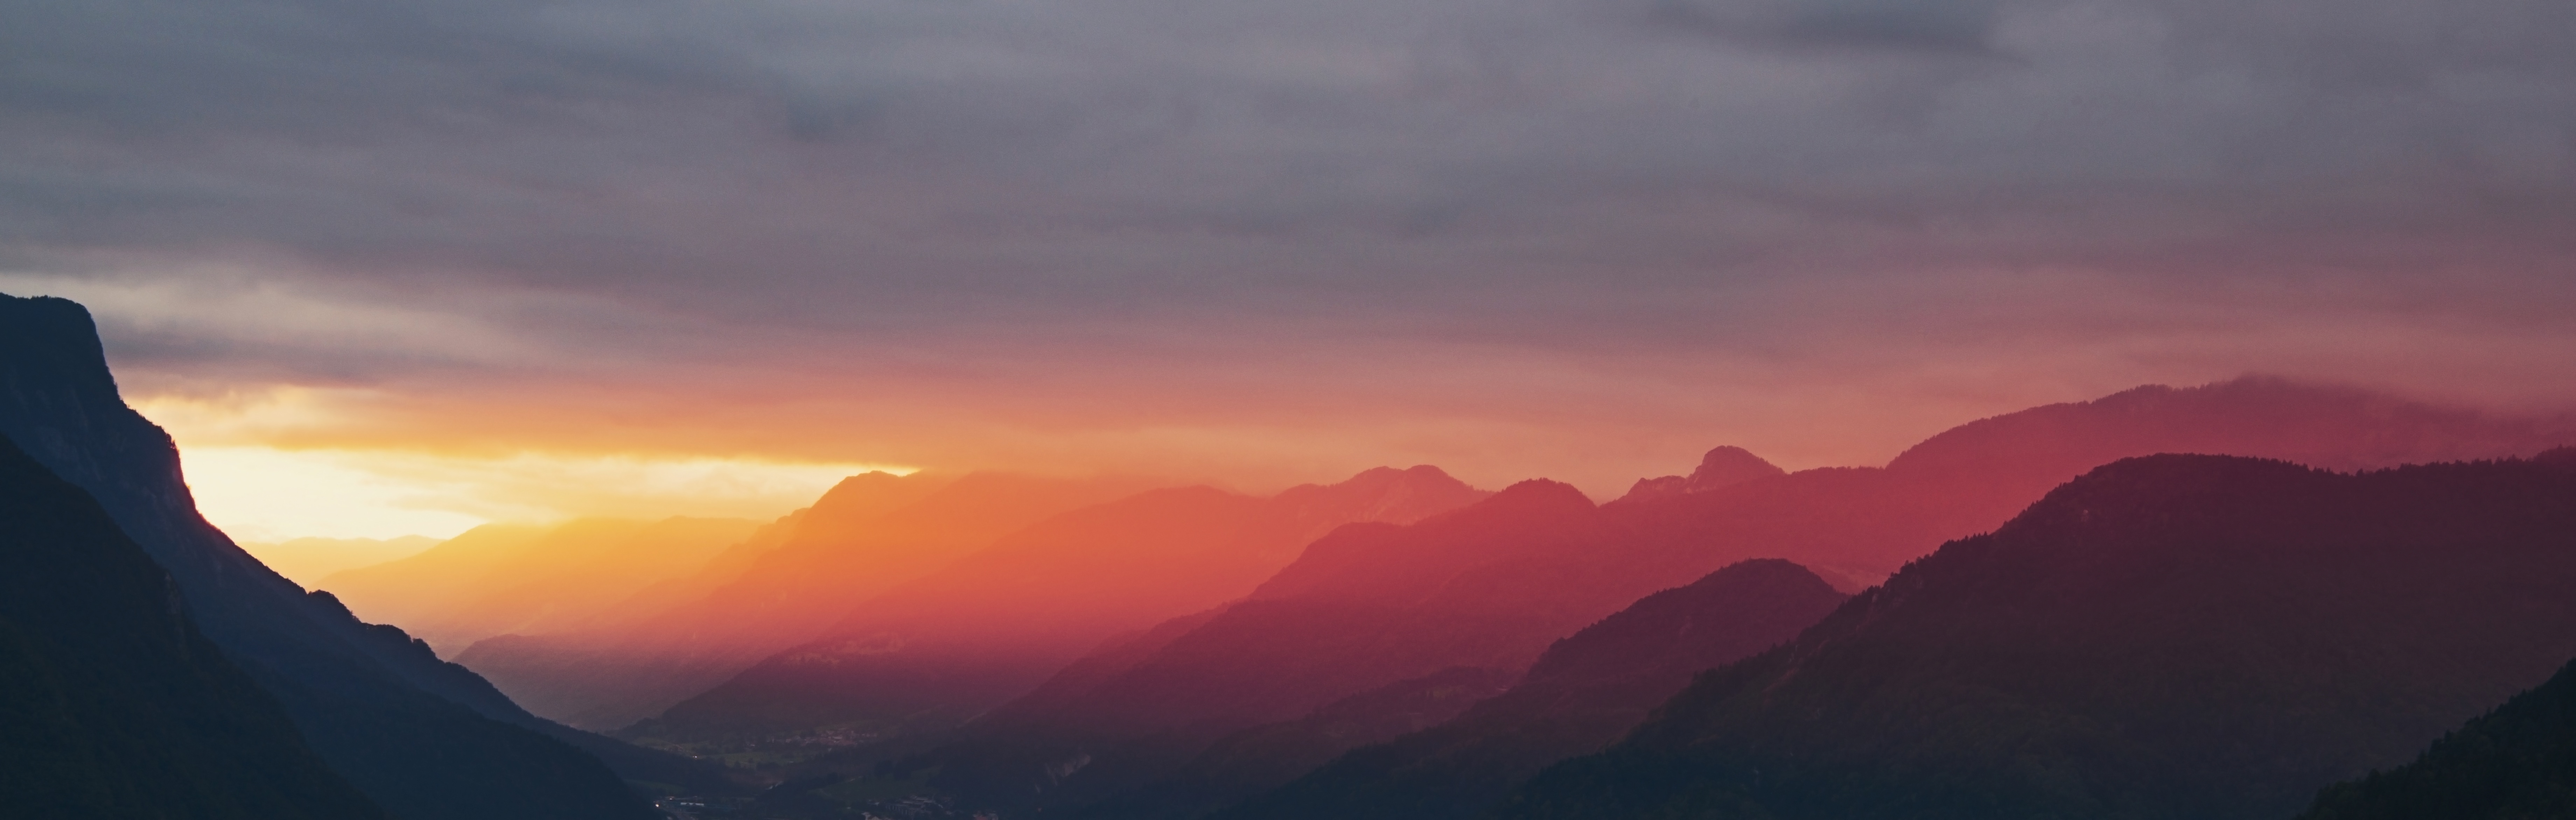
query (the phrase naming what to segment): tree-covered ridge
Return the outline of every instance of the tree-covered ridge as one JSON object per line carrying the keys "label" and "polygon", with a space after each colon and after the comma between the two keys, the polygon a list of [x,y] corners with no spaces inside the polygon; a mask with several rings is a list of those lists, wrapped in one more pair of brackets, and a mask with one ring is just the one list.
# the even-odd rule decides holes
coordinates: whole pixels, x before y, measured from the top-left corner
{"label": "tree-covered ridge", "polygon": [[2518,696],[2440,740],[2412,764],[2328,788],[2302,820],[2547,820],[2576,817],[2576,662],[2572,662],[2542,686]]}
{"label": "tree-covered ridge", "polygon": [[2058,489],[1995,533],[1954,542],[1850,602],[1791,644],[1705,675],[1613,750],[1553,767],[1520,790],[1500,812],[1510,818],[1746,817],[1751,818],[2277,818],[2295,814],[2324,785],[2404,761],[2442,732],[2538,680],[2576,651],[2576,549],[2576,452],[2562,450],[2531,460],[2433,465],[2342,475],[2280,462],[2209,456],[2159,456],[2115,462]]}
{"label": "tree-covered ridge", "polygon": [[86,493],[53,475],[0,436],[0,802],[0,814],[15,818],[141,818],[177,820],[363,820],[386,816],[364,796],[325,766],[278,705],[197,631],[168,578]]}

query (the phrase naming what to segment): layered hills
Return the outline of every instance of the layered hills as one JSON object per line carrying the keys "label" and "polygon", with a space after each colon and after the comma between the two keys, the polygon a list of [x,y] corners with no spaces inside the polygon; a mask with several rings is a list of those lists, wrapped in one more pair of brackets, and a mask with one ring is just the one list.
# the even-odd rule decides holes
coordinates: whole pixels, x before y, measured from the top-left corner
{"label": "layered hills", "polygon": [[0,437],[0,792],[8,817],[73,819],[118,817],[265,820],[369,820],[387,815],[314,753],[281,706],[197,631],[169,578],[84,491],[60,480],[6,439]]}
{"label": "layered hills", "polygon": [[1430,466],[1375,469],[1332,485],[1303,485],[1263,499],[1202,487],[1156,490],[1054,516],[1009,535],[935,573],[907,582],[860,604],[821,638],[776,654],[720,686],[671,708],[652,730],[687,737],[725,737],[831,725],[886,735],[947,727],[1028,691],[1102,640],[1242,597],[1293,560],[1308,542],[1350,522],[1410,523],[1487,496]]}
{"label": "layered hills", "polygon": [[1686,586],[1657,592],[1551,646],[1510,690],[1473,706],[1454,720],[1380,744],[1355,749],[1299,779],[1219,816],[1233,820],[1322,817],[1424,820],[1478,817],[1530,775],[1557,761],[1602,750],[1646,719],[1650,710],[1681,690],[1695,675],[1782,644],[1824,617],[1848,597],[1799,565],[1776,559],[1757,559],[1723,568]]}
{"label": "layered hills", "polygon": [[0,297],[0,431],[54,474],[87,492],[171,579],[200,631],[277,702],[325,763],[383,809],[408,820],[648,818],[654,813],[590,752],[626,756],[620,765],[680,767],[656,773],[663,780],[687,771],[686,763],[545,723],[523,711],[469,670],[445,663],[399,629],[362,623],[326,594],[312,595],[259,563],[197,514],[169,436],[124,404],[110,375],[91,319],[81,306],[61,299]]}
{"label": "layered hills", "polygon": [[493,634],[550,632],[582,623],[654,585],[697,572],[715,556],[752,535],[758,524],[748,520],[675,517],[651,522],[611,519],[584,519],[548,526],[496,524],[479,527],[409,557],[332,574],[315,585],[339,598],[353,613],[371,622],[394,624],[449,655]]}
{"label": "layered hills", "polygon": [[455,656],[536,711],[584,727],[612,730],[655,715],[782,650],[816,639],[859,604],[896,586],[938,570],[1002,537],[1058,514],[1135,494],[1152,486],[1146,479],[1115,477],[1073,479],[981,472],[958,477],[869,473],[844,480],[809,508],[784,518],[714,557],[695,575],[648,587],[579,626],[551,634],[498,636],[479,642]]}
{"label": "layered hills", "polygon": [[1546,645],[1655,591],[1688,583],[1728,564],[1765,557],[1794,561],[1848,591],[1875,581],[1947,541],[1994,529],[2058,484],[2119,457],[2190,450],[2304,458],[2345,467],[2530,453],[2562,440],[2564,425],[2448,410],[2358,391],[2247,379],[2197,388],[2143,387],[2090,402],[2048,406],[1971,423],[1925,441],[1882,468],[1830,468],[1783,473],[1747,463],[1742,452],[1720,447],[1689,478],[1648,480],[1622,499],[1597,507],[1563,484],[1528,482],[1469,508],[1412,525],[1351,527],[1318,541],[1253,594],[1187,629],[1155,629],[1151,649],[1135,641],[1110,646],[1035,692],[970,726],[958,744],[918,760],[937,764],[944,787],[1001,808],[1062,808],[1106,803],[1172,775],[1222,737],[1255,726],[1295,719],[1335,700],[1460,666],[1518,675]]}
{"label": "layered hills", "polygon": [[1610,751],[1553,766],[1519,790],[1499,813],[1509,818],[1754,817],[1777,818],[2270,818],[2294,815],[2324,785],[2402,762],[2447,729],[2546,677],[2576,650],[2576,549],[2576,449],[2532,459],[2443,464],[2344,475],[2278,461],[2212,456],[2160,456],[2117,461],[2058,489],[1993,533],[1952,542],[1842,607],[1788,645],[1703,675]]}
{"label": "layered hills", "polygon": [[441,543],[441,539],[424,536],[405,536],[391,539],[306,537],[277,542],[240,542],[239,546],[283,577],[311,589],[323,579],[337,572],[371,566],[415,555]]}

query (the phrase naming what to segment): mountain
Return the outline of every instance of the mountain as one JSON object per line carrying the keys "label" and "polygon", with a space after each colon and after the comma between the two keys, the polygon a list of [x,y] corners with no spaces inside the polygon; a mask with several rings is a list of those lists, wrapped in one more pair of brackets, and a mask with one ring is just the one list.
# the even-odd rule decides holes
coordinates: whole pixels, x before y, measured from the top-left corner
{"label": "mountain", "polygon": [[1775,477],[1786,474],[1782,469],[1740,447],[1722,446],[1709,450],[1691,474],[1639,479],[1623,499],[1636,500],[1724,489],[1758,479]]}
{"label": "mountain", "polygon": [[1139,657],[1124,647],[1109,650],[1133,661],[1086,663],[1086,676],[1063,676],[973,725],[959,745],[934,755],[942,787],[992,800],[996,808],[1069,807],[1105,800],[1172,774],[1227,735],[1257,726],[1298,719],[1340,699],[1452,669],[1475,669],[1508,679],[1527,667],[1550,643],[1654,590],[1631,573],[1638,542],[1580,493],[1561,483],[1529,480],[1469,506],[1404,526],[1380,523],[1350,524],[1309,545],[1297,559],[1248,595]]}
{"label": "mountain", "polygon": [[[876,473],[852,477],[825,494],[814,506],[711,561],[706,570],[726,577],[679,603],[649,607],[634,617],[623,604],[587,625],[552,634],[499,636],[480,642],[455,656],[544,714],[601,730],[623,727],[724,682],[767,656],[819,637],[860,603],[902,583],[933,573],[1015,531],[1050,517],[1150,489],[1152,481],[1129,477],[1061,478],[982,472],[954,478]],[[648,588],[637,597],[687,590],[679,584],[672,590]]]}
{"label": "mountain", "polygon": [[650,730],[668,737],[733,737],[830,726],[888,735],[947,727],[1028,691],[1102,640],[1241,597],[1296,557],[1303,545],[1346,523],[1365,521],[1409,523],[1488,496],[1428,465],[1404,470],[1379,467],[1333,485],[1303,485],[1262,499],[1201,487],[1158,490],[1064,513],[1009,535],[949,566],[862,603],[823,637],[776,654],[719,686],[671,708]]}
{"label": "mountain", "polygon": [[169,436],[122,403],[87,310],[61,299],[0,297],[0,431],[51,472],[88,493],[173,581],[200,631],[280,704],[324,762],[379,806],[405,820],[648,818],[655,814],[591,753],[634,753],[633,766],[689,763],[542,723],[464,668],[447,664],[396,628],[364,624],[325,594],[310,594],[262,565],[197,515]]}
{"label": "mountain", "polygon": [[1656,593],[1552,645],[1509,690],[1440,725],[1343,754],[1305,776],[1217,816],[1231,820],[1262,820],[1316,817],[1418,819],[1478,817],[1529,776],[1560,760],[1600,751],[1645,720],[1650,711],[1681,690],[1697,674],[1787,642],[1848,598],[1806,569],[1779,559],[1758,559],[1725,567],[1688,585]]}
{"label": "mountain", "polygon": [[2302,820],[2541,820],[2576,816],[2576,662],[2571,662],[2538,688],[2519,695],[2440,740],[2413,763],[2326,789]]}
{"label": "mountain", "polygon": [[1876,581],[1949,540],[1991,530],[2051,489],[2095,467],[2128,457],[2168,453],[2224,454],[2279,459],[2340,470],[2512,456],[2576,442],[2576,419],[2504,417],[2407,401],[2362,390],[2255,377],[2190,388],[2140,387],[2086,402],[2042,406],[1964,424],[1912,446],[1883,467],[1825,468],[1739,482],[1713,490],[1625,497],[1607,506],[1638,531],[1694,547],[1702,558],[1669,583],[1696,576],[1727,563],[1753,557],[1787,557],[1852,590]]}
{"label": "mountain", "polygon": [[423,536],[405,536],[391,539],[307,537],[268,543],[241,542],[239,546],[280,575],[309,589],[328,576],[341,571],[370,566],[414,555],[440,543],[439,539]]}
{"label": "mountain", "polygon": [[154,817],[259,820],[383,818],[385,813],[339,776],[311,749],[277,702],[230,662],[195,628],[169,579],[85,492],[60,480],[6,439],[0,439],[0,789],[12,818]]}
{"label": "mountain", "polygon": [[2276,461],[2214,456],[2158,456],[2118,461],[2057,489],[1995,532],[1950,543],[1846,604],[1790,644],[1702,676],[1610,751],[1556,765],[1520,789],[1498,815],[1505,818],[1750,817],[1779,818],[2272,818],[2292,815],[2326,784],[2403,761],[2448,728],[2542,679],[2576,651],[2576,501],[2576,450],[2560,449],[2530,460],[2440,464],[2344,475]]}
{"label": "mountain", "polygon": [[[945,787],[1002,808],[1087,805],[1166,777],[1227,733],[1297,717],[1333,700],[1456,665],[1516,673],[1548,643],[1643,596],[1747,559],[1774,557],[1795,561],[1845,591],[1864,587],[1951,539],[1991,530],[2062,482],[2118,458],[2176,450],[2300,456],[2342,466],[2481,457],[2532,451],[2573,438],[2566,420],[2505,418],[2411,403],[2361,391],[2252,378],[2194,388],[2143,387],[2088,402],[2046,406],[1971,423],[1926,440],[1882,468],[1824,468],[1777,475],[1728,447],[1703,458],[1709,480],[1671,492],[1647,489],[1595,509],[1569,488],[1542,482],[1411,528],[1350,528],[1317,542],[1254,595],[1078,694],[1040,689],[1046,709],[1009,704],[971,726],[956,746],[935,755]],[[1455,537],[1432,534],[1452,515],[1460,521],[1487,516],[1530,518]],[[1078,759],[1087,772],[1058,775]]]}
{"label": "mountain", "polygon": [[750,537],[759,525],[747,520],[674,517],[651,522],[610,519],[581,519],[545,527],[499,524],[482,526],[407,558],[333,574],[319,583],[364,620],[398,625],[435,648],[452,654],[485,637],[514,632],[545,632],[578,624],[659,582],[695,572],[725,549]]}

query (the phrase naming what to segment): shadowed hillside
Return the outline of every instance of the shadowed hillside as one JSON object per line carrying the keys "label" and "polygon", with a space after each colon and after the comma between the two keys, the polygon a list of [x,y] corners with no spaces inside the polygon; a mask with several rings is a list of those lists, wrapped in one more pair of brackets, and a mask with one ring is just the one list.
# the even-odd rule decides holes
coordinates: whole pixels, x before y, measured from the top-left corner
{"label": "shadowed hillside", "polygon": [[1822,618],[1847,598],[1801,566],[1775,559],[1759,559],[1726,567],[1686,586],[1656,593],[1551,646],[1512,689],[1442,725],[1345,754],[1311,774],[1220,816],[1232,820],[1322,817],[1397,820],[1479,817],[1515,786],[1551,763],[1601,750],[1641,722],[1696,674],[1782,644]]}
{"label": "shadowed hillside", "polygon": [[0,430],[56,475],[89,493],[128,536],[171,576],[203,634],[277,700],[324,761],[381,807],[408,820],[648,818],[654,813],[597,759],[567,743],[619,758],[619,765],[666,780],[700,771],[685,761],[550,725],[525,713],[470,671],[441,661],[398,629],[361,623],[327,595],[310,594],[261,565],[197,515],[168,435],[123,404],[106,366],[93,323],[79,304],[57,299],[0,298]]}
{"label": "shadowed hillside", "polygon": [[2292,815],[2323,785],[2405,760],[2445,730],[2542,678],[2576,651],[2576,549],[2576,451],[2560,450],[2534,460],[2432,465],[2353,475],[2324,472],[2282,462],[2207,456],[2163,456],[2119,461],[2060,488],[1995,533],[1954,542],[1849,603],[1790,645],[1704,675],[1616,748],[1549,769],[1515,795],[1501,815],[1509,818],[1756,817],[1783,818],[2274,818]]}
{"label": "shadowed hillside", "polygon": [[[1849,591],[1950,540],[1993,529],[2055,486],[2102,462],[2171,450],[2307,455],[2338,464],[2486,456],[2534,451],[2560,440],[2561,426],[2404,402],[2364,392],[2248,379],[2196,388],[2141,387],[2092,402],[2047,406],[1973,423],[1928,440],[1884,468],[1826,468],[1779,475],[1735,448],[1720,448],[1702,460],[1705,480],[1650,479],[1629,496],[1594,510],[1574,492],[1508,494],[1452,516],[1505,514],[1487,507],[1511,498],[1528,520],[1455,536],[1356,527],[1319,541],[1254,595],[1078,695],[1039,689],[1051,707],[1005,706],[947,752],[928,755],[948,787],[999,807],[1074,806],[1104,800],[1172,773],[1218,738],[1249,726],[1291,719],[1332,700],[1453,665],[1517,671],[1550,642],[1655,590],[1681,585],[1731,563],[1768,556],[1793,560]],[[1053,775],[1078,758],[1085,772]]]}
{"label": "shadowed hillside", "polygon": [[311,750],[282,708],[197,632],[169,579],[85,492],[58,479],[4,438],[0,438],[0,802],[0,814],[20,818],[169,818],[261,820],[363,820],[386,816]]}
{"label": "shadowed hillside", "polygon": [[2571,662],[2545,683],[2442,738],[2413,763],[2327,789],[2302,820],[2533,820],[2576,817],[2576,662]]}

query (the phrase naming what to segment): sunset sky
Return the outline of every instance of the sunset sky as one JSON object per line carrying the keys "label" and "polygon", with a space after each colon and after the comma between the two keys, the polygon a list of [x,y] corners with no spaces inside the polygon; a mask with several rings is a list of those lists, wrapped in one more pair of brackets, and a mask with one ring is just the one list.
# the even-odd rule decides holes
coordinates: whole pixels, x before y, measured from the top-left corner
{"label": "sunset sky", "polygon": [[1550,475],[1606,500],[1639,476],[1684,472],[1708,446],[1737,443],[1788,467],[1882,463],[1910,441],[1968,419],[2132,387],[2270,373],[2515,409],[2576,405],[2576,3],[2559,0],[1950,0],[899,0],[561,1],[136,0],[0,4],[0,293],[74,297],[96,312],[128,399],[178,437],[209,514],[244,537],[448,535],[480,521],[590,514],[775,516],[872,467],[1142,474],[1264,491],[1386,464],[1435,463],[1482,487]]}

